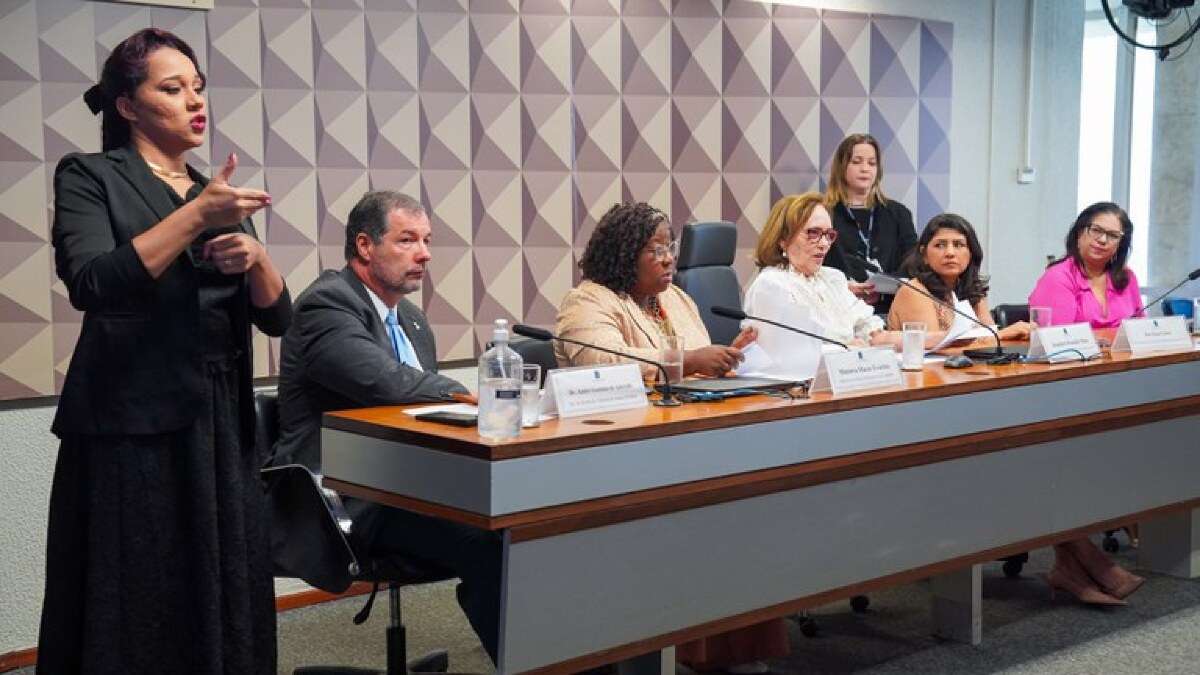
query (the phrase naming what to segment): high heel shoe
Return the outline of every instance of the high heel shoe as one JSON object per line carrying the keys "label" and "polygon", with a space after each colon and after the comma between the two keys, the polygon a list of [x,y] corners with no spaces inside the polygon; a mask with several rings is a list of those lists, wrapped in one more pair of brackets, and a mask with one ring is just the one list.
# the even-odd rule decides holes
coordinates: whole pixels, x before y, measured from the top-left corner
{"label": "high heel shoe", "polygon": [[1081,565],[1086,574],[1094,580],[1104,592],[1118,599],[1125,599],[1144,584],[1145,579],[1126,570],[1111,560],[1088,539],[1081,539],[1069,542],[1065,546]]}
{"label": "high heel shoe", "polygon": [[1045,579],[1051,590],[1051,599],[1055,597],[1055,590],[1061,590],[1071,594],[1086,604],[1104,606],[1118,606],[1127,605],[1125,601],[1107,594],[1100,590],[1093,582],[1073,555],[1066,551],[1059,551],[1055,566],[1045,575]]}

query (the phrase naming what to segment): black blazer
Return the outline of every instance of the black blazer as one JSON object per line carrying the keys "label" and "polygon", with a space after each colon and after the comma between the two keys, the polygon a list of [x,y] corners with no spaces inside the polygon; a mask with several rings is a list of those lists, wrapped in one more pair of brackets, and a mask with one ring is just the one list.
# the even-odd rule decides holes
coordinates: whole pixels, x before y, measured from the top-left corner
{"label": "black blazer", "polygon": [[877,260],[886,274],[895,274],[899,272],[905,256],[916,246],[917,238],[911,213],[907,207],[895,200],[889,200],[885,203],[875,205],[869,257],[859,233],[859,228],[845,204],[839,204],[831,209],[832,224],[838,233],[838,241],[827,255],[824,265],[840,269],[850,280],[867,281],[867,257]]}
{"label": "black blazer", "polygon": [[460,383],[437,373],[435,338],[422,311],[410,302],[402,299],[397,309],[398,319],[424,370],[414,368],[396,360],[390,338],[362,282],[348,266],[340,270],[326,270],[297,298],[293,323],[282,339],[278,396],[281,433],[271,465],[302,463],[315,473],[320,473],[320,433],[322,413],[330,410],[450,399],[450,393],[467,391]]}
{"label": "black blazer", "polygon": [[[52,429],[55,434],[154,434],[180,430],[194,421],[204,381],[199,344],[198,276],[189,250],[179,255],[156,280],[150,276],[130,241],[164,219],[176,209],[164,184],[155,178],[140,155],[129,146],[97,154],[71,154],[60,160],[55,173],[55,211],[52,235],[57,273],[66,286],[72,306],[84,313],[80,335],[65,379]],[[243,432],[253,439],[250,330],[251,321],[269,336],[281,335],[291,319],[291,301],[286,287],[272,307],[258,309],[250,304],[247,283],[243,276],[233,319],[239,340]],[[243,232],[256,236],[249,218],[238,225]],[[189,167],[191,178],[204,185],[208,180]]]}

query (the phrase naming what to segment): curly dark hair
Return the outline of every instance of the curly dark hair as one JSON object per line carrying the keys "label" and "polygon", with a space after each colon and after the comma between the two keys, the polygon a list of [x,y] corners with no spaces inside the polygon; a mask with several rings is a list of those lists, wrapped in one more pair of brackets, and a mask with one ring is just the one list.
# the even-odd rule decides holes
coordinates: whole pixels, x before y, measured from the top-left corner
{"label": "curly dark hair", "polygon": [[[966,300],[973,306],[986,297],[989,289],[988,277],[979,273],[983,258],[982,247],[971,224],[964,217],[951,213],[943,213],[933,217],[925,227],[916,245],[908,255],[903,266],[904,273],[921,282],[931,295],[950,302],[950,291],[952,290],[959,300]],[[924,253],[928,245],[939,231],[947,229],[957,232],[966,238],[971,260],[967,267],[958,278],[955,288],[949,289],[939,275],[934,272],[924,258]]]}
{"label": "curly dark hair", "polygon": [[661,223],[669,221],[663,212],[643,202],[616,203],[602,216],[590,238],[578,263],[584,278],[602,285],[619,294],[630,294],[635,287],[638,274],[638,258],[642,250]]}

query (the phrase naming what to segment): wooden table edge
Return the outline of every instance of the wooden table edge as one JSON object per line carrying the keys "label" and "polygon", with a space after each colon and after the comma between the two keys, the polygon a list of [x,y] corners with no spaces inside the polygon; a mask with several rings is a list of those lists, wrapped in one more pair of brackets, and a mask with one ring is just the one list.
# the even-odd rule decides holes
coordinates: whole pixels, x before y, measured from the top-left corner
{"label": "wooden table edge", "polygon": [[1007,449],[1115,430],[1181,417],[1200,414],[1200,395],[1123,408],[970,434],[877,449],[830,458],[671,485],[498,516],[488,516],[327,477],[324,484],[342,494],[490,530],[509,529],[513,543],[552,536],[726,502],[886,472],[991,453]]}

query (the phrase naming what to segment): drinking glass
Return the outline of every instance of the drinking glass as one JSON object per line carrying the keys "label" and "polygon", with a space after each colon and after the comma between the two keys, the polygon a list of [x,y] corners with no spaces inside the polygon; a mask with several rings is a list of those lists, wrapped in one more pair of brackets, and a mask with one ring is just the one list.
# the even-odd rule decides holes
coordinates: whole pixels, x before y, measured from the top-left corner
{"label": "drinking glass", "polygon": [[920,371],[923,367],[925,350],[926,324],[922,322],[903,322],[902,327],[902,345],[901,368],[905,370]]}
{"label": "drinking glass", "polygon": [[1200,335],[1200,297],[1193,299],[1192,330],[1193,335]]}
{"label": "drinking glass", "polygon": [[683,379],[684,337],[676,336],[663,337],[662,345],[659,352],[659,360],[663,366],[671,383],[676,383]]}
{"label": "drinking glass", "polygon": [[521,419],[522,427],[536,427],[540,424],[541,368],[540,364],[522,364],[521,377]]}
{"label": "drinking glass", "polygon": [[1030,322],[1039,327],[1047,327],[1051,326],[1052,316],[1051,308],[1038,306],[1038,307],[1030,306]]}

